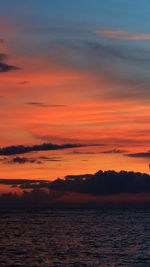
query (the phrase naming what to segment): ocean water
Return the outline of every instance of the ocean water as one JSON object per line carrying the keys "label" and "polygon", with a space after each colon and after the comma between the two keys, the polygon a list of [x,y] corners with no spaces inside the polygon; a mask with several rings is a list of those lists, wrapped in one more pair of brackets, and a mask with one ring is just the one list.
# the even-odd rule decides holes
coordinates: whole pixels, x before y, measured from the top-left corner
{"label": "ocean water", "polygon": [[104,267],[109,266],[124,266],[141,267],[150,266],[150,210],[102,210],[71,210],[53,211],[49,210],[13,211],[0,211],[0,267],[7,267],[24,266],[29,267],[34,266],[58,266],[62,267],[73,266],[92,266],[90,267],[100,266]]}

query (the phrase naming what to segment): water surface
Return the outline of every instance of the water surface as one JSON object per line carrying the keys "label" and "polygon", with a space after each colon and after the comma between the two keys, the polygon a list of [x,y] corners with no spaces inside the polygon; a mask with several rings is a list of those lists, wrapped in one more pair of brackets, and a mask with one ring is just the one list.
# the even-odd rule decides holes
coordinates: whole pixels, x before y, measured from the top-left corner
{"label": "water surface", "polygon": [[100,266],[104,267],[109,266],[124,266],[141,267],[150,266],[150,210],[106,210],[67,210],[55,211],[47,210],[17,211],[1,211],[0,216],[0,266],[29,266],[58,266],[62,267],[71,266],[90,266],[88,267]]}

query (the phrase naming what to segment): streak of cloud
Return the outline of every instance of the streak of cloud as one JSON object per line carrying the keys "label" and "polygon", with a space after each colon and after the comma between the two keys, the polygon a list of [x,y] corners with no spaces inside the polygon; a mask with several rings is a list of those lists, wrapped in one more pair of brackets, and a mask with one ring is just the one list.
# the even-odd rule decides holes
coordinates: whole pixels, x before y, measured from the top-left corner
{"label": "streak of cloud", "polygon": [[51,104],[47,104],[39,102],[28,102],[24,104],[29,105],[40,107],[53,107],[51,108],[56,107],[61,107],[59,108],[64,107],[67,105],[59,104],[53,104],[55,105]]}
{"label": "streak of cloud", "polygon": [[143,152],[135,153],[125,154],[125,156],[136,158],[150,158],[150,151],[146,151],[148,152]]}
{"label": "streak of cloud", "polygon": [[93,33],[102,35],[103,36],[110,39],[115,39],[132,40],[150,40],[150,34],[136,33],[131,33],[122,31],[118,31],[104,30],[94,30]]}
{"label": "streak of cloud", "polygon": [[51,150],[66,149],[80,147],[86,146],[87,145],[77,144],[63,144],[61,145],[48,143],[44,143],[40,145],[26,146],[21,145],[15,146],[11,146],[0,148],[0,155],[3,156],[7,156],[19,154],[22,154],[35,151],[47,151]]}

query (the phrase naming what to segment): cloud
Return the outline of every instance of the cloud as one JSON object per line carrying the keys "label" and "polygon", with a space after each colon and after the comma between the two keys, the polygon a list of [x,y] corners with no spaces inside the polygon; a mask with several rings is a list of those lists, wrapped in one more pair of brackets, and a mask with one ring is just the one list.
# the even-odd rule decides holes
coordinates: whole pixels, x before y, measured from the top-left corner
{"label": "cloud", "polygon": [[[87,49],[87,53],[89,53],[89,56],[92,56],[92,54],[95,60],[97,55],[97,59],[99,59],[101,58],[106,64],[108,60],[108,62],[113,64],[115,59],[115,62],[118,58],[119,59],[126,62],[137,63],[137,62],[142,63],[150,63],[150,60],[149,51],[144,49],[137,48],[127,47],[120,45],[108,44],[104,44],[99,42],[93,41],[88,41],[84,43],[84,48],[85,52]],[[118,63],[119,66],[120,64],[120,62],[116,62]],[[99,60],[98,63],[100,64]]]}
{"label": "cloud", "polygon": [[45,180],[40,180],[26,179],[0,179],[0,184],[6,185],[10,185],[14,186],[12,185],[18,185],[16,186],[23,184],[23,185],[30,184],[30,185],[34,183],[35,184],[40,183],[44,183],[47,181]]}
{"label": "cloud", "polygon": [[11,65],[8,64],[3,61],[7,58],[7,55],[5,54],[0,53],[0,73],[7,72],[15,70],[19,70],[19,68],[15,66]]}
{"label": "cloud", "polygon": [[45,162],[60,162],[61,160],[61,158],[59,157],[48,157],[40,156],[42,157],[35,158],[31,157],[33,158],[21,157],[15,157],[10,160],[9,161],[7,157],[3,158],[0,158],[0,161],[5,163],[6,164],[21,164],[32,163],[41,164]]}
{"label": "cloud", "polygon": [[79,193],[90,194],[98,196],[111,195],[116,195],[126,193],[135,194],[139,193],[148,192],[150,193],[150,176],[146,174],[122,171],[118,172],[112,171],[100,171],[94,174],[76,175],[72,175],[66,176],[66,180],[60,180],[52,182],[51,181],[50,188],[52,189]]}
{"label": "cloud", "polygon": [[[90,89],[86,85],[86,93],[95,98],[101,97],[114,98],[124,98],[135,99],[139,98],[142,99],[149,96],[149,91],[150,79],[147,70],[150,66],[150,56],[149,49],[130,46],[126,46],[121,43],[106,43],[99,41],[94,40],[90,39],[83,41],[70,42],[72,41],[60,42],[56,42],[56,44],[52,46],[51,51],[53,56],[53,60],[60,64],[63,64],[65,68],[72,68],[80,70],[88,73],[91,78],[89,85]],[[67,51],[67,55],[63,53],[57,57],[57,51],[57,50],[63,50]]]}
{"label": "cloud", "polygon": [[104,153],[109,154],[116,154],[125,153],[126,151],[125,150],[113,149],[112,150],[102,151],[98,153],[101,153],[106,154]]}
{"label": "cloud", "polygon": [[146,152],[134,153],[129,154],[125,154],[125,156],[137,158],[150,158],[150,151]]}
{"label": "cloud", "polygon": [[130,33],[122,31],[118,31],[104,30],[94,30],[93,33],[102,35],[103,36],[110,39],[115,39],[132,40],[150,40],[150,34],[136,33]]}
{"label": "cloud", "polygon": [[47,151],[51,150],[66,149],[80,147],[86,146],[87,145],[77,144],[64,144],[60,145],[48,143],[44,143],[40,145],[26,146],[20,145],[16,146],[12,146],[0,148],[0,155],[3,156],[7,156],[20,154],[24,154],[29,152],[38,151]]}
{"label": "cloud", "polygon": [[69,153],[72,154],[82,154],[85,155],[83,154],[87,155],[85,154],[89,155],[100,154],[106,154],[104,153],[109,154],[118,154],[127,152],[124,150],[117,149],[111,149],[113,150],[99,151],[95,152],[89,151],[91,152],[87,151],[83,152],[84,151],[73,151]]}
{"label": "cloud", "polygon": [[6,64],[7,63],[0,62],[0,72],[7,72],[15,70],[16,70],[20,69],[18,67]]}
{"label": "cloud", "polygon": [[58,198],[60,198],[62,194],[61,192],[54,192],[54,191],[50,193],[50,192],[43,189],[35,189],[31,191],[24,191],[22,195],[20,196],[15,193],[7,193],[1,194],[0,199],[0,207],[3,208],[7,208],[5,207],[11,208],[9,207],[22,208],[31,208],[40,207],[44,208],[45,207],[50,206],[51,202]]}
{"label": "cloud", "polygon": [[[67,175],[64,180],[59,178],[54,181],[47,181],[44,185],[46,187],[50,190],[65,192],[71,192],[83,194],[90,194],[96,196],[108,196],[121,194],[126,193],[134,194],[141,193],[145,193],[150,192],[150,175],[146,174],[131,172],[122,171],[118,172],[112,171],[107,171],[103,172],[101,170],[94,174],[69,175]],[[32,185],[32,183],[28,183],[28,188],[33,189],[42,187],[43,188],[43,181],[36,185],[37,184]],[[21,186],[25,186],[22,188],[26,188],[26,182],[24,185],[22,182]]]}
{"label": "cloud", "polygon": [[58,162],[62,160],[60,157],[48,157],[43,156],[39,157],[40,160],[48,162]]}
{"label": "cloud", "polygon": [[16,157],[12,159],[8,161],[7,160],[7,164],[13,164],[17,163],[19,164],[32,163],[37,163],[38,164],[43,163],[41,161],[33,158],[29,159],[31,158],[20,157]]}
{"label": "cloud", "polygon": [[28,102],[24,104],[30,105],[42,107],[66,107],[66,105],[58,104],[52,105],[39,102]]}
{"label": "cloud", "polygon": [[95,174],[73,175],[69,175],[64,178],[66,179],[58,179],[54,181],[30,180],[14,180],[16,179],[8,180],[0,179],[0,184],[12,185],[12,187],[18,187],[23,190],[22,195],[13,194],[13,193],[4,194],[4,193],[0,195],[0,206],[3,207],[38,207],[48,207],[56,205],[60,207],[64,205],[68,206],[72,203],[74,195],[77,197],[75,201],[78,201],[74,204],[81,203],[86,203],[87,207],[91,204],[87,201],[89,199],[95,203],[102,203],[104,204],[109,203],[113,204],[115,199],[115,203],[126,203],[131,204],[136,203],[145,205],[150,203],[150,176],[146,174],[131,172],[122,171],[118,172],[112,171],[99,171]]}

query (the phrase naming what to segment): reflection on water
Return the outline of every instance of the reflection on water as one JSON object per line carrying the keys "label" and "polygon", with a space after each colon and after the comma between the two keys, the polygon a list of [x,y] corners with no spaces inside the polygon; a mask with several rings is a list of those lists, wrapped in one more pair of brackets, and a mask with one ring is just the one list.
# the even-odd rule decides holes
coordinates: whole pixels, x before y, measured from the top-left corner
{"label": "reflection on water", "polygon": [[50,211],[46,210],[42,211],[5,211],[1,212],[0,217],[0,266],[35,266],[59,266],[63,267],[70,266],[92,266],[90,267],[100,266],[104,267],[109,266],[124,266],[141,267],[150,266],[150,211],[132,210],[129,211],[125,210],[97,210],[91,211],[85,210],[63,211]]}

